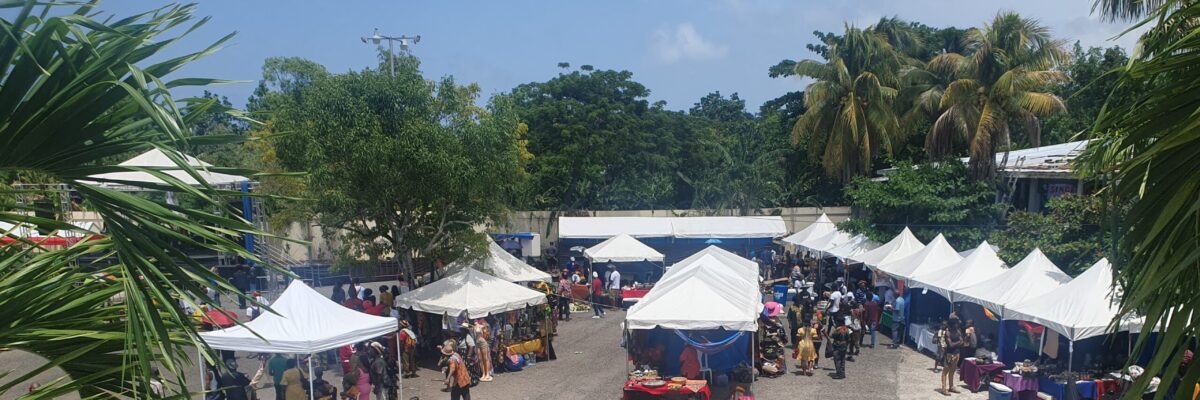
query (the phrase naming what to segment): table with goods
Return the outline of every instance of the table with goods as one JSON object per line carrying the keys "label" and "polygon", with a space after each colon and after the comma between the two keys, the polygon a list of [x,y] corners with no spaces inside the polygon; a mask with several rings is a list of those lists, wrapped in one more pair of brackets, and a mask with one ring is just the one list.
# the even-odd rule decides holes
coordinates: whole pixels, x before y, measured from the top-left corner
{"label": "table with goods", "polygon": [[650,369],[643,370],[639,369],[631,373],[623,388],[623,400],[659,399],[689,399],[708,400],[712,396],[706,380],[691,380],[681,377],[664,378],[660,376],[656,370]]}

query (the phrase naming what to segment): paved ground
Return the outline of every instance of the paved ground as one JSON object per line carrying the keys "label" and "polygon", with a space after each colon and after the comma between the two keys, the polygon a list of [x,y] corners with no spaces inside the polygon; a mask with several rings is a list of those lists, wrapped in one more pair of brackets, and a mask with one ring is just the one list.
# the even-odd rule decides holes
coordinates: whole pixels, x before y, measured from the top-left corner
{"label": "paved ground", "polygon": [[[476,400],[619,399],[626,371],[624,350],[618,345],[623,312],[610,312],[605,319],[589,319],[590,315],[577,313],[572,321],[560,324],[560,335],[553,341],[559,360],[540,363],[520,372],[496,375],[495,381],[482,383],[471,391]],[[773,379],[761,379],[752,386],[758,399],[939,399],[944,397],[937,391],[939,375],[931,371],[932,358],[908,349],[893,350],[880,347],[875,349],[865,348],[856,361],[847,363],[847,380],[833,380],[828,376],[832,371],[831,359],[822,360],[819,371],[812,377],[789,375]],[[440,372],[423,368],[419,378],[405,380],[405,399],[444,399],[450,397],[439,390],[441,386]],[[31,370],[43,362],[35,356],[20,351],[0,352],[0,373],[15,371],[1,381]],[[257,361],[245,358],[250,354],[238,354],[242,372],[253,374]],[[51,370],[36,377],[33,381],[45,383],[61,375],[61,371]],[[12,399],[25,391],[22,387],[0,395],[0,400]],[[946,398],[957,399],[985,399],[987,394],[964,394]],[[259,393],[261,399],[274,399],[273,388],[264,388]],[[331,382],[341,382],[331,371],[324,377]]]}

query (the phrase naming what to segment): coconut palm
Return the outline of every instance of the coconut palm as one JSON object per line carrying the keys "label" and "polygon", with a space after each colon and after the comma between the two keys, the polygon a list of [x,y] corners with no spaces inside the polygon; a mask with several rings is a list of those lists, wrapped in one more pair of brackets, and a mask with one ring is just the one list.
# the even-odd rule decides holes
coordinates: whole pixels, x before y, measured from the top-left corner
{"label": "coconut palm", "polygon": [[978,179],[991,177],[995,169],[994,155],[998,149],[1007,149],[1012,122],[1016,121],[1036,146],[1040,141],[1039,118],[1066,110],[1062,100],[1044,89],[1050,85],[1068,79],[1065,73],[1053,69],[1068,58],[1061,41],[1053,39],[1047,29],[1035,20],[1022,17],[1014,13],[1000,13],[988,24],[968,32],[965,45],[967,54],[947,53],[936,56],[928,64],[925,70],[948,74],[952,79],[941,95],[939,115],[931,127],[926,143],[927,150],[934,159],[946,156],[965,146],[969,149],[971,175]]}
{"label": "coconut palm", "polygon": [[[171,391],[183,391],[183,346],[200,345],[189,318],[177,305],[204,296],[204,288],[211,285],[232,293],[232,287],[187,256],[182,247],[206,249],[255,258],[230,238],[256,229],[226,208],[223,192],[206,185],[191,187],[157,169],[116,166],[123,158],[155,147],[174,160],[180,169],[203,181],[176,149],[184,144],[192,116],[215,103],[201,99],[175,100],[170,92],[178,87],[211,84],[216,80],[187,78],[165,80],[168,75],[191,62],[215,51],[228,36],[201,50],[166,59],[158,53],[206,21],[192,21],[193,5],[174,5],[123,18],[111,18],[87,3],[63,14],[59,4],[30,1],[4,3],[13,19],[0,19],[0,98],[0,176],[40,176],[44,181],[65,184],[105,221],[103,235],[62,250],[40,249],[34,242],[0,249],[0,346],[35,353],[48,361],[30,374],[10,377],[0,388],[0,394],[22,386],[37,373],[56,366],[68,375],[28,395],[32,398],[51,398],[75,392],[84,397],[149,397],[152,367],[165,370]],[[184,207],[106,188],[90,175],[134,170],[154,174],[166,183],[118,182],[195,198],[202,207]],[[0,222],[34,225],[44,231],[59,229],[81,231],[78,227],[52,219],[34,217],[29,208],[0,209]],[[226,137],[195,138],[190,144],[229,141]],[[245,174],[249,172],[214,168],[220,172]],[[4,197],[14,196],[16,189],[4,189]]]}
{"label": "coconut palm", "polygon": [[[1155,356],[1130,392],[1140,393],[1151,377],[1162,376],[1164,388],[1181,379],[1177,391],[1159,390],[1156,398],[1188,398],[1200,376],[1200,362],[1192,361],[1187,369],[1179,368],[1186,349],[1196,349],[1200,335],[1200,305],[1197,301],[1197,289],[1200,285],[1200,207],[1200,132],[1200,22],[1200,3],[1193,1],[1163,0],[1140,1],[1120,0],[1099,0],[1095,6],[1106,18],[1132,20],[1151,28],[1139,39],[1140,50],[1123,70],[1115,91],[1128,95],[1110,97],[1093,129],[1096,138],[1080,161],[1083,169],[1105,178],[1120,201],[1134,202],[1124,219],[1123,240],[1118,243],[1124,256],[1116,261],[1123,289],[1122,316],[1144,315],[1146,332],[1153,326],[1159,333],[1153,343]],[[1151,345],[1150,335],[1140,335],[1135,355]]]}
{"label": "coconut palm", "polygon": [[847,181],[871,171],[872,163],[881,150],[890,151],[901,135],[898,120],[891,105],[897,94],[898,76],[901,59],[884,36],[869,29],[860,29],[848,26],[843,37],[829,44],[829,61],[803,60],[795,65],[795,74],[816,79],[805,90],[806,111],[795,123],[792,134],[793,143],[805,142],[815,158],[819,156],[828,175]]}

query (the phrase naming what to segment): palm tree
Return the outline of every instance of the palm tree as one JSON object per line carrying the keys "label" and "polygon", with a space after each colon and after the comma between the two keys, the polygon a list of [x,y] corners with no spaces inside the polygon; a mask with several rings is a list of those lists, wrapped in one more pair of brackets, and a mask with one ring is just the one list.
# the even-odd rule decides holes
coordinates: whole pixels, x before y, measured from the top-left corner
{"label": "palm tree", "polygon": [[[62,6],[31,1],[4,3],[4,7],[15,8],[13,19],[0,19],[0,91],[0,176],[35,174],[46,181],[64,184],[83,198],[86,207],[104,219],[104,235],[61,250],[40,249],[32,242],[0,249],[0,346],[44,356],[48,364],[0,385],[0,394],[22,386],[38,372],[57,366],[68,375],[28,395],[32,398],[51,398],[75,392],[84,397],[149,397],[152,367],[165,369],[169,392],[185,392],[183,372],[184,346],[202,346],[179,302],[195,303],[209,285],[231,294],[232,287],[187,256],[182,246],[220,251],[255,259],[231,238],[256,229],[227,208],[224,192],[208,186],[192,187],[158,170],[114,165],[129,155],[156,147],[175,161],[180,169],[203,181],[176,149],[185,145],[189,123],[204,112],[186,113],[188,107],[217,108],[213,99],[173,99],[172,89],[216,83],[211,79],[187,78],[164,80],[174,71],[217,50],[228,36],[201,50],[166,59],[158,53],[207,21],[192,21],[193,5],[173,5],[124,18],[109,18],[88,3],[63,16],[54,9]],[[157,191],[172,192],[195,199],[202,207],[183,207],[102,187],[90,175],[135,170],[154,174],[166,183],[122,182]],[[33,225],[44,231],[65,229],[93,235],[65,222],[35,217],[30,208],[0,209],[0,222]],[[191,144],[229,141],[227,137],[194,138]],[[212,168],[221,172],[243,174],[249,171]],[[4,197],[14,196],[19,189],[3,189]]]}
{"label": "palm tree", "polygon": [[1068,79],[1065,73],[1053,69],[1068,58],[1062,42],[1051,37],[1048,29],[1032,19],[1024,18],[1014,13],[999,13],[991,23],[968,32],[965,45],[967,54],[947,53],[936,56],[926,66],[927,71],[944,74],[951,80],[940,97],[940,113],[931,128],[925,144],[931,158],[941,158],[965,146],[969,148],[971,176],[977,179],[990,178],[995,170],[994,154],[1000,149],[1007,149],[1012,122],[1017,121],[1036,147],[1040,142],[1040,127],[1039,118],[1066,110],[1062,100],[1044,89],[1050,85]]}
{"label": "palm tree", "polygon": [[847,26],[844,36],[830,44],[829,60],[823,63],[813,60],[803,60],[795,65],[795,74],[816,79],[805,90],[806,111],[795,123],[792,134],[793,144],[805,142],[815,158],[819,156],[828,175],[847,181],[871,171],[873,161],[881,150],[889,151],[900,138],[899,122],[892,108],[899,82],[898,73],[902,60],[885,37],[870,29],[865,30]]}
{"label": "palm tree", "polygon": [[[1180,380],[1175,393],[1159,389],[1156,400],[1172,394],[1175,398],[1191,397],[1195,382],[1200,381],[1200,362],[1192,361],[1187,369],[1179,368],[1185,351],[1200,346],[1200,303],[1196,302],[1200,276],[1200,237],[1196,230],[1200,223],[1200,157],[1200,46],[1200,2],[1175,0],[1099,0],[1095,6],[1105,18],[1131,20],[1151,28],[1139,39],[1139,49],[1126,68],[1116,71],[1121,77],[1113,93],[1128,93],[1124,96],[1110,96],[1092,131],[1095,138],[1077,166],[1105,180],[1120,201],[1134,203],[1122,220],[1121,240],[1115,243],[1119,251],[1116,263],[1122,288],[1121,318],[1141,315],[1145,319],[1143,331],[1157,330],[1153,360],[1146,364],[1146,371],[1129,392],[1140,393],[1149,383],[1150,377],[1161,376],[1165,388]],[[1150,335],[1140,335],[1135,355],[1151,346]]]}

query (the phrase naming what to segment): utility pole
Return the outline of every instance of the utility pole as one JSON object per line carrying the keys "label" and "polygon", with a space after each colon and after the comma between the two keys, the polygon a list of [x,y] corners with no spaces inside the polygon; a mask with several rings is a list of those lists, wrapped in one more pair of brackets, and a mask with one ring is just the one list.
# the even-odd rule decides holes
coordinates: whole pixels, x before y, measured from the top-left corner
{"label": "utility pole", "polygon": [[400,42],[401,51],[409,51],[409,40],[413,44],[417,44],[421,39],[421,35],[411,36],[389,36],[381,35],[376,27],[371,37],[362,37],[361,42],[378,45],[384,40],[388,40],[389,58],[389,63],[390,75],[394,77],[395,71],[395,60],[394,45],[396,41]]}

